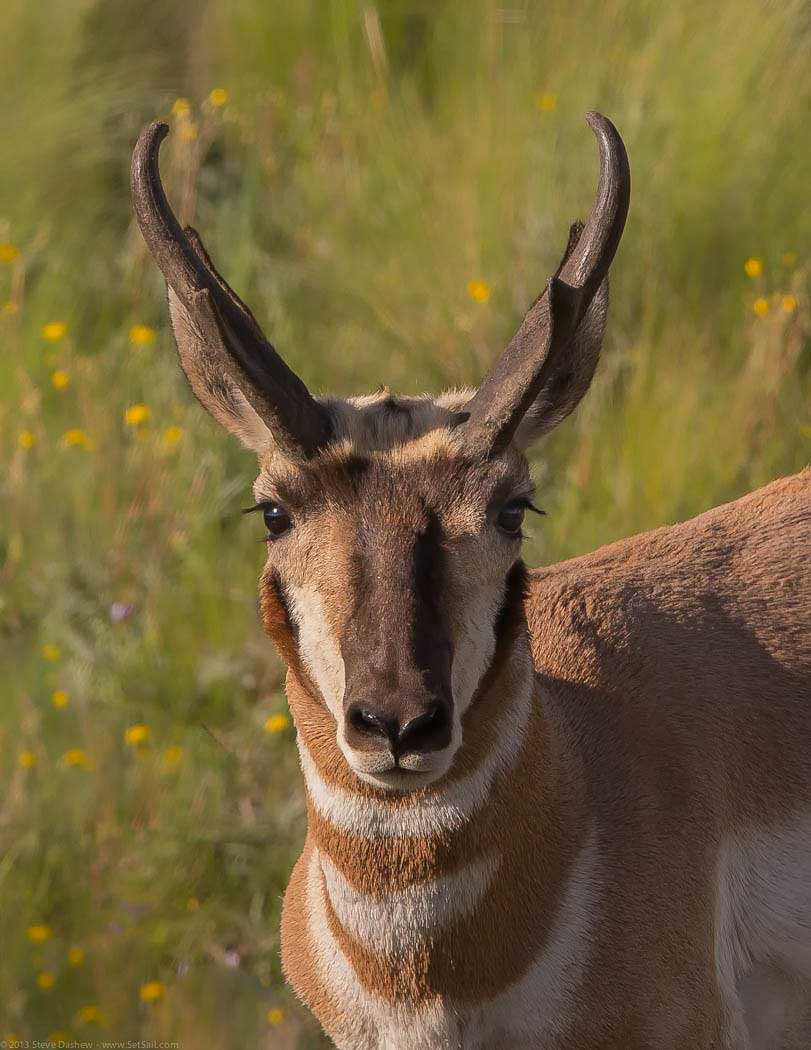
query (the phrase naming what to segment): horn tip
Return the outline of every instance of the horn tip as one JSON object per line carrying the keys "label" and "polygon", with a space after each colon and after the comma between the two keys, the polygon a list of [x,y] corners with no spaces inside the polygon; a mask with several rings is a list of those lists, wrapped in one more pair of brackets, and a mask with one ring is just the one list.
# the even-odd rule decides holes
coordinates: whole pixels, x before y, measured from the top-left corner
{"label": "horn tip", "polygon": [[169,132],[169,127],[167,123],[160,121],[153,121],[146,125],[140,133],[135,149],[136,154],[142,153],[148,155],[154,153]]}
{"label": "horn tip", "polygon": [[591,110],[586,115],[586,121],[593,132],[599,136],[607,136],[611,135],[619,137],[617,129],[610,119],[598,111]]}
{"label": "horn tip", "polygon": [[606,116],[596,111],[589,111],[586,116],[586,120],[598,141],[601,157],[601,167],[610,163],[624,187],[624,195],[628,195],[630,183],[630,168],[626,149],[622,137],[613,122]]}

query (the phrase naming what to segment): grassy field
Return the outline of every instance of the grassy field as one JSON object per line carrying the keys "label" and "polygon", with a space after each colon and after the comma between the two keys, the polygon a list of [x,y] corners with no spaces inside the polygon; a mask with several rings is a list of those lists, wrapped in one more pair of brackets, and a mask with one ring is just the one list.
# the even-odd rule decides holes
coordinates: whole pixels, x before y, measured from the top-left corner
{"label": "grassy field", "polygon": [[587,211],[597,176],[596,149],[582,117],[592,107],[611,115],[627,140],[634,177],[631,215],[614,273],[609,334],[598,378],[582,409],[539,449],[535,468],[545,517],[527,550],[530,562],[555,560],[645,528],[682,519],[811,461],[811,316],[809,312],[811,25],[806,2],[603,0],[526,3],[330,0],[203,2],[6,0],[0,46],[5,95],[0,130],[0,1029],[0,1038],[175,1039],[187,1050],[316,1047],[324,1044],[280,982],[277,932],[281,895],[303,834],[302,792],[278,660],[257,624],[255,586],[263,555],[260,524],[238,512],[251,501],[252,459],[210,423],[188,394],[167,328],[161,280],[129,218],[128,154],[143,123],[164,116],[174,128],[162,162],[172,197],[289,360],[315,389],[360,393],[385,381],[402,393],[477,381],[557,262],[570,221]]}

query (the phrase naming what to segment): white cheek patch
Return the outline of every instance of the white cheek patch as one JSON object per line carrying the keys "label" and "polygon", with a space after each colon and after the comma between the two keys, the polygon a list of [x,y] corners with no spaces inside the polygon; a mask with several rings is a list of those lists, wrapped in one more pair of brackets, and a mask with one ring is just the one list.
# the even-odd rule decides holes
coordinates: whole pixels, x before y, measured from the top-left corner
{"label": "white cheek patch", "polygon": [[495,626],[504,596],[505,584],[499,586],[481,585],[475,593],[466,595],[464,603],[453,625],[454,643],[454,655],[452,667],[452,689],[454,701],[454,721],[457,722],[468,708],[484,674],[491,664],[496,648]]}
{"label": "white cheek patch", "polygon": [[345,667],[338,642],[333,633],[327,620],[322,599],[315,587],[293,587],[287,586],[285,592],[291,616],[298,630],[299,649],[303,663],[317,686],[334,718],[340,724],[343,718],[342,707],[345,685]]}

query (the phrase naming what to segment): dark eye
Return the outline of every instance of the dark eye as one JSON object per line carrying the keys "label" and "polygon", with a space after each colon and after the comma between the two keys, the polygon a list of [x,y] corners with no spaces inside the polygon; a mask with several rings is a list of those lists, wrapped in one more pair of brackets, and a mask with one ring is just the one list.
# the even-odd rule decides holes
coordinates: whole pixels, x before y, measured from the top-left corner
{"label": "dark eye", "polygon": [[289,515],[286,509],[282,506],[278,504],[267,504],[263,510],[263,515],[265,524],[268,531],[268,538],[275,539],[281,536],[285,533],[293,526]]}
{"label": "dark eye", "polygon": [[496,520],[497,526],[505,533],[511,536],[515,536],[519,534],[524,519],[526,508],[523,503],[507,503],[500,511]]}

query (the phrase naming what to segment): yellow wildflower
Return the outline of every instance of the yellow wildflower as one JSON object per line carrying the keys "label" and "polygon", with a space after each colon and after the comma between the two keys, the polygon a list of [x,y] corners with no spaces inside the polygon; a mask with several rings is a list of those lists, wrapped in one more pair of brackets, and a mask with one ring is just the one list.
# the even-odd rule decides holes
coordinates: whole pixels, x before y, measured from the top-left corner
{"label": "yellow wildflower", "polygon": [[13,301],[8,301],[4,303],[2,308],[4,313],[8,315],[16,315],[18,311],[18,304]]}
{"label": "yellow wildflower", "polygon": [[74,428],[65,432],[62,437],[62,444],[66,447],[80,447],[91,448],[91,443],[86,434],[79,428]]}
{"label": "yellow wildflower", "polygon": [[183,436],[183,432],[182,428],[176,425],[168,426],[163,432],[162,439],[164,446],[171,449],[177,446]]}
{"label": "yellow wildflower", "polygon": [[467,287],[468,293],[474,301],[481,304],[485,303],[489,300],[491,292],[489,284],[485,281],[481,279],[474,279],[469,282]]}
{"label": "yellow wildflower", "polygon": [[125,730],[125,744],[132,746],[138,746],[146,743],[149,739],[151,731],[149,726],[145,724],[134,724]]}
{"label": "yellow wildflower", "polygon": [[264,727],[267,732],[273,734],[283,732],[290,724],[290,719],[288,715],[284,714],[277,714],[268,718],[265,723]]}
{"label": "yellow wildflower", "polygon": [[42,658],[48,662],[57,662],[61,657],[61,650],[55,645],[49,643],[42,646],[41,652]]}
{"label": "yellow wildflower", "polygon": [[181,119],[190,116],[191,108],[189,101],[183,97],[178,97],[174,102],[172,106],[172,114]]}
{"label": "yellow wildflower", "polygon": [[227,91],[221,87],[216,87],[209,92],[208,100],[211,105],[218,108],[223,106],[227,103],[229,96]]}
{"label": "yellow wildflower", "polygon": [[23,750],[18,755],[18,764],[21,768],[28,769],[32,768],[36,763],[36,755],[30,750]]}
{"label": "yellow wildflower", "polygon": [[70,966],[77,967],[83,963],[85,956],[84,950],[81,947],[75,946],[70,948],[67,954],[67,959]]}
{"label": "yellow wildflower", "polygon": [[130,342],[136,345],[144,345],[153,342],[155,337],[155,330],[149,326],[142,324],[138,324],[131,327],[129,331],[129,338]]}
{"label": "yellow wildflower", "polygon": [[70,378],[68,372],[62,369],[58,369],[52,374],[51,381],[54,388],[60,390],[67,388],[70,382]]}
{"label": "yellow wildflower", "polygon": [[125,423],[129,426],[137,426],[147,421],[150,415],[150,407],[142,403],[137,403],[127,408],[124,415]]}
{"label": "yellow wildflower", "polygon": [[768,314],[770,307],[768,299],[764,297],[759,297],[754,301],[753,306],[754,312],[760,317],[764,317]]}
{"label": "yellow wildflower", "polygon": [[26,450],[32,448],[36,440],[34,433],[29,430],[21,430],[18,435],[18,446]]}
{"label": "yellow wildflower", "polygon": [[177,767],[181,760],[183,755],[183,751],[181,747],[176,745],[172,745],[164,750],[163,755],[163,763],[166,768],[173,769]]}
{"label": "yellow wildflower", "polygon": [[154,1002],[160,999],[164,996],[165,990],[164,985],[159,981],[150,981],[142,986],[140,992],[140,999],[144,1002]]}
{"label": "yellow wildflower", "polygon": [[54,691],[52,695],[52,703],[55,708],[60,709],[65,708],[69,703],[69,694],[64,690],[60,689]]}
{"label": "yellow wildflower", "polygon": [[798,306],[798,301],[795,295],[791,294],[787,294],[782,296],[781,302],[784,312],[788,313],[792,313],[796,311]]}
{"label": "yellow wildflower", "polygon": [[38,973],[36,980],[38,986],[41,990],[46,991],[50,990],[53,986],[55,982],[55,979],[52,973],[45,971]]}
{"label": "yellow wildflower", "polygon": [[8,243],[0,243],[0,263],[12,263],[19,257],[19,250],[14,244]]}
{"label": "yellow wildflower", "polygon": [[547,92],[539,94],[536,98],[537,107],[544,112],[550,112],[556,108],[558,100],[558,96],[554,93]]}
{"label": "yellow wildflower", "polygon": [[73,748],[66,751],[62,756],[62,761],[66,766],[88,768],[89,764],[86,753],[81,748]]}
{"label": "yellow wildflower", "polygon": [[103,1023],[103,1016],[101,1011],[97,1005],[87,1005],[80,1008],[76,1014],[76,1023],[80,1025],[86,1023],[94,1022],[99,1024]]}
{"label": "yellow wildflower", "polygon": [[272,1026],[277,1026],[282,1023],[284,1015],[282,1010],[278,1008],[271,1008],[267,1014],[267,1021]]}
{"label": "yellow wildflower", "polygon": [[51,928],[45,924],[35,924],[27,928],[27,939],[33,943],[42,943],[50,939],[52,932]]}
{"label": "yellow wildflower", "polygon": [[42,326],[41,333],[43,338],[50,342],[59,342],[67,335],[67,325],[62,322],[49,322]]}
{"label": "yellow wildflower", "polygon": [[744,264],[744,269],[746,274],[749,278],[754,279],[761,276],[763,272],[763,263],[761,259],[756,257],[749,257]]}
{"label": "yellow wildflower", "polygon": [[792,267],[796,264],[798,256],[796,252],[791,251],[783,254],[782,258],[782,262],[785,267]]}

